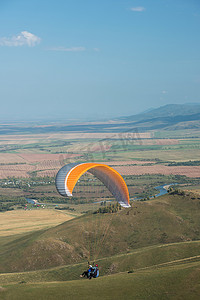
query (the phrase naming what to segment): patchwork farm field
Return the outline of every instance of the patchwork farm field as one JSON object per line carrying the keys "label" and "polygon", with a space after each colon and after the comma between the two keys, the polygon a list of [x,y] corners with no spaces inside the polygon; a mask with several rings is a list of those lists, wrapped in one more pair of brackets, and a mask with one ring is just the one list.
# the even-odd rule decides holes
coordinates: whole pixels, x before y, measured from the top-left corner
{"label": "patchwork farm field", "polygon": [[78,161],[97,161],[113,165],[123,175],[162,174],[166,175],[173,174],[184,175],[188,177],[199,177],[200,171],[200,167],[198,164],[193,166],[168,166],[169,162],[200,161],[200,138],[187,138],[183,139],[183,137],[174,139],[166,138],[154,138],[155,133],[118,133],[114,134],[108,133],[90,133],[73,133],[58,133],[46,135],[4,135],[0,135],[0,179],[11,177],[21,178],[42,177],[54,177],[59,169],[66,163]]}
{"label": "patchwork farm field", "polygon": [[[131,198],[144,197],[150,197],[156,195],[155,187],[162,184],[169,184],[174,182],[180,184],[186,184],[185,189],[191,185],[195,187],[199,183],[200,173],[200,139],[198,135],[199,131],[178,131],[170,139],[166,132],[154,132],[140,133],[127,131],[123,133],[89,133],[85,132],[79,133],[61,133],[57,132],[48,134],[0,135],[0,195],[4,202],[8,204],[15,197],[20,198],[33,198],[43,203],[51,203],[51,208],[55,208],[56,204],[63,208],[74,209],[78,213],[83,212],[88,210],[87,199],[92,199],[91,202],[99,201],[96,195],[97,191],[97,185],[92,186],[85,180],[83,184],[79,184],[79,189],[75,189],[75,198],[71,200],[60,197],[55,188],[55,177],[59,169],[66,164],[72,162],[81,162],[94,161],[104,163],[109,165],[116,169],[125,179],[128,185]],[[108,200],[113,200],[111,196],[105,189],[101,191],[98,188],[98,194],[102,202],[105,198]],[[74,204],[78,201],[82,203],[82,208]],[[8,202],[5,201],[8,196]]]}

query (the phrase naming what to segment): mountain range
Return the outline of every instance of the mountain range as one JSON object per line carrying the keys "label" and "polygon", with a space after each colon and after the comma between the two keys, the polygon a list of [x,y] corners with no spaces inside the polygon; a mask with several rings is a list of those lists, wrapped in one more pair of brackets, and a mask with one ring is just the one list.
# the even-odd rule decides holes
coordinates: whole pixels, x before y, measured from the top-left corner
{"label": "mountain range", "polygon": [[134,115],[126,116],[102,122],[91,122],[75,124],[62,124],[56,123],[52,125],[45,126],[36,124],[34,125],[27,124],[19,125],[15,124],[5,125],[0,125],[0,134],[16,134],[31,133],[38,134],[36,133],[59,132],[117,132],[124,131],[128,130],[132,128],[137,128],[138,131],[161,130],[172,130],[195,129],[200,129],[200,104],[191,104],[170,104],[146,111],[146,112]]}

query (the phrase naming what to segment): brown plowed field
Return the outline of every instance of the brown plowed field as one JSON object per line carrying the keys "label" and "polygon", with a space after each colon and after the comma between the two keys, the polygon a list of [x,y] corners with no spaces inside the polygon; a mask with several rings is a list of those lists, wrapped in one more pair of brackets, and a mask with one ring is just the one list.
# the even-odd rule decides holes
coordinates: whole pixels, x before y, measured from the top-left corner
{"label": "brown plowed field", "polygon": [[60,160],[69,158],[78,156],[80,155],[74,154],[55,154],[31,153],[22,153],[18,155],[25,160],[24,161],[28,162],[26,163],[31,163],[42,162],[46,161],[55,160],[59,161]]}
{"label": "brown plowed field", "polygon": [[155,140],[156,144],[159,145],[174,145],[179,144],[179,141],[176,139],[159,139]]}
{"label": "brown plowed field", "polygon": [[35,170],[37,171],[41,170],[54,169],[58,169],[62,167],[63,165],[62,161],[58,160],[46,160],[48,161],[44,161],[36,165],[36,166]]}
{"label": "brown plowed field", "polygon": [[[11,177],[25,177],[25,178],[29,177],[29,172],[38,171],[39,177],[41,173],[41,176],[54,176],[59,169],[64,165],[63,160],[69,158],[80,156],[76,154],[48,154],[40,153],[42,154],[21,153],[17,154],[9,153],[4,153],[0,155],[0,179]],[[54,171],[50,173],[54,175],[46,174],[53,169]],[[39,172],[40,170],[44,171],[44,175],[42,172]]]}
{"label": "brown plowed field", "polygon": [[16,163],[25,163],[25,162],[24,158],[17,154],[11,153],[1,153],[0,156],[0,164]]}
{"label": "brown plowed field", "polygon": [[17,171],[1,170],[0,168],[0,179],[4,179],[10,177],[14,177],[18,178],[20,177],[24,178],[28,178],[29,176],[27,172],[23,171]]}
{"label": "brown plowed field", "polygon": [[188,177],[200,177],[200,166],[173,166],[157,165],[153,165],[151,166],[116,166],[115,168],[120,174],[125,175],[137,175],[152,174],[156,174],[171,175],[169,174],[178,175],[184,175]]}
{"label": "brown plowed field", "polygon": [[35,168],[34,167],[33,165],[25,164],[24,164],[8,165],[10,164],[6,165],[0,165],[0,170],[3,171],[16,171],[16,172],[20,171],[24,172],[23,171],[29,172],[27,171],[31,171]]}
{"label": "brown plowed field", "polygon": [[[56,154],[23,154],[25,153],[17,155],[13,154],[7,154],[1,155],[1,160],[5,163],[6,160],[13,163],[15,158],[19,163],[26,162],[25,164],[21,164],[11,165],[7,164],[0,165],[0,179],[10,177],[29,177],[29,172],[36,171],[38,176],[55,176],[58,171],[63,165],[63,160],[69,156],[66,154],[62,155]],[[188,177],[200,177],[200,166],[168,166],[155,164],[156,165],[147,165],[150,164],[154,164],[156,161],[143,161],[131,160],[129,161],[110,161],[104,163],[114,167],[120,174],[125,175],[140,175],[147,174],[180,175],[184,175]]]}
{"label": "brown plowed field", "polygon": [[73,157],[80,156],[77,154],[54,154],[36,153],[1,153],[0,156],[0,164],[19,163],[33,163],[46,161],[53,160],[61,160]]}
{"label": "brown plowed field", "polygon": [[52,170],[46,170],[38,172],[37,173],[39,177],[44,177],[48,176],[52,177],[56,176],[57,173],[59,169],[56,170],[56,169]]}
{"label": "brown plowed field", "polygon": [[151,164],[155,163],[155,161],[143,161],[135,160],[132,160],[128,161],[115,161],[103,162],[106,164],[112,166],[121,166],[132,165],[137,164],[135,165]]}
{"label": "brown plowed field", "polygon": [[14,165],[0,165],[0,179],[6,178],[9,177],[25,177],[25,178],[29,177],[29,176],[28,172],[33,171],[35,169],[34,166],[27,164],[21,164],[17,165],[18,164]]}

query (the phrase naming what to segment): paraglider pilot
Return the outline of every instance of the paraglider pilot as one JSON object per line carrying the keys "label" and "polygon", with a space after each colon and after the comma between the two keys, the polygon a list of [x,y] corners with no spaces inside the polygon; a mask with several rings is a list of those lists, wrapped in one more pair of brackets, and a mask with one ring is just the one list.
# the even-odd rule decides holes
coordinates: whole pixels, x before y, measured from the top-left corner
{"label": "paraglider pilot", "polygon": [[80,276],[81,277],[85,277],[89,278],[90,276],[90,274],[93,270],[92,265],[89,265],[89,266],[88,270],[83,272]]}
{"label": "paraglider pilot", "polygon": [[86,278],[91,279],[93,276],[93,278],[97,278],[99,275],[98,263],[97,265],[96,263],[95,267],[91,267],[93,266],[91,265],[90,264],[88,270],[83,272],[80,276],[81,277],[88,277]]}

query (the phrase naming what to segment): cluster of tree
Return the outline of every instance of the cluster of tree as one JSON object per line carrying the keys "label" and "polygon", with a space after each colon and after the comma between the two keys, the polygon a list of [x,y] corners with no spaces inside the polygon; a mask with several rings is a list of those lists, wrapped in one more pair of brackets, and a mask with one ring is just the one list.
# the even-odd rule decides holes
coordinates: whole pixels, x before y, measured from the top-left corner
{"label": "cluster of tree", "polygon": [[75,209],[74,208],[70,208],[69,206],[67,207],[55,207],[55,209],[62,210],[66,210],[75,211]]}
{"label": "cluster of tree", "polygon": [[46,203],[63,204],[76,204],[74,205],[89,203],[93,203],[94,201],[95,200],[90,198],[82,196],[80,197],[55,197],[47,195],[48,196],[43,196],[37,197],[34,193],[29,196],[39,201],[38,202]]}
{"label": "cluster of tree", "polygon": [[194,182],[194,184],[197,180],[197,178],[187,178],[186,176],[182,175],[171,175],[153,174],[145,174],[143,175],[129,175],[123,176],[123,177],[128,184],[128,186],[134,185],[137,183],[137,185],[141,185],[146,186],[148,182],[148,184],[152,184],[153,186],[167,184],[172,182],[183,183]]}
{"label": "cluster of tree", "polygon": [[13,204],[11,203],[0,203],[0,212],[4,212],[7,211],[14,210],[13,206],[12,208]]}
{"label": "cluster of tree", "polygon": [[177,188],[170,187],[168,191],[170,193],[168,194],[175,195],[179,195],[184,196],[185,195],[185,191],[182,190]]}
{"label": "cluster of tree", "polygon": [[103,213],[103,214],[106,213],[115,213],[119,211],[120,209],[121,211],[121,206],[118,202],[116,203],[108,205],[110,206],[100,207],[96,212],[95,210],[94,214]]}
{"label": "cluster of tree", "polygon": [[22,207],[24,207],[26,203],[26,199],[23,197],[11,197],[10,195],[9,199],[7,196],[1,195],[0,198],[0,212],[9,211],[7,210],[12,210],[19,205]]}
{"label": "cluster of tree", "polygon": [[167,165],[169,166],[200,166],[200,162],[199,160],[193,161],[189,160],[191,161],[179,162],[172,162]]}
{"label": "cluster of tree", "polygon": [[23,205],[21,204],[26,204],[26,199],[23,197],[15,197],[9,196],[9,197],[5,195],[0,195],[0,203],[12,203],[12,205],[17,204]]}
{"label": "cluster of tree", "polygon": [[68,199],[63,197],[57,197],[47,196],[49,195],[45,196],[38,197],[33,195],[35,194],[29,196],[35,197],[33,198],[36,200],[38,200],[38,202],[47,203],[57,203],[62,204],[69,203]]}
{"label": "cluster of tree", "polygon": [[106,203],[106,201],[102,201],[100,205],[102,206],[106,206],[107,201]]}
{"label": "cluster of tree", "polygon": [[[145,197],[139,200],[140,201],[146,201],[150,200],[150,197],[148,195],[145,199]],[[155,194],[154,197],[155,199]]]}

